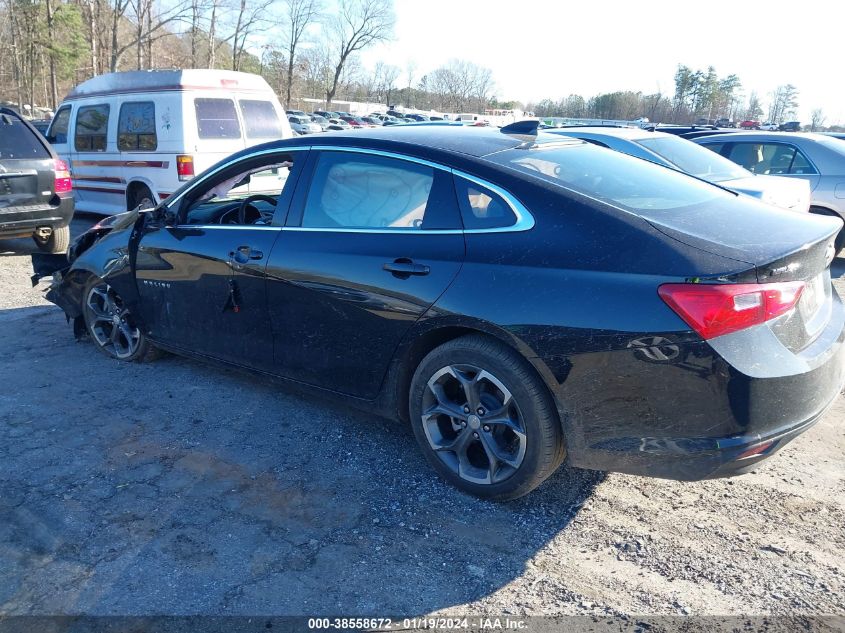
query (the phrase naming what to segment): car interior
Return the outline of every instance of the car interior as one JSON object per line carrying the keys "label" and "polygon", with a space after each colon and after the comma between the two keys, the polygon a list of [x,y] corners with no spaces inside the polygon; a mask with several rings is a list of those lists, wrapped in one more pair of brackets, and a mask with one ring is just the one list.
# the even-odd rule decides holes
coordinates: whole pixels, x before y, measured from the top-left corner
{"label": "car interior", "polygon": [[278,199],[284,187],[293,163],[289,160],[269,165],[262,165],[230,176],[224,173],[222,180],[212,181],[207,189],[188,203],[185,215],[185,223],[191,225],[271,225]]}

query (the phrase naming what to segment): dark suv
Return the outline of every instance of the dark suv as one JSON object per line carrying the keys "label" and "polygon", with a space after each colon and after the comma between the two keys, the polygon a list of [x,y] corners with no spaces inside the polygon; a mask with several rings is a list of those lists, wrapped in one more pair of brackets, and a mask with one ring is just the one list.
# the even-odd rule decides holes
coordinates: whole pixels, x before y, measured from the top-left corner
{"label": "dark suv", "polygon": [[74,209],[71,179],[67,164],[59,158],[47,141],[40,135],[32,125],[13,110],[0,107],[0,238],[11,238],[32,236],[39,248],[45,252],[58,253],[65,252],[69,242],[69,225]]}

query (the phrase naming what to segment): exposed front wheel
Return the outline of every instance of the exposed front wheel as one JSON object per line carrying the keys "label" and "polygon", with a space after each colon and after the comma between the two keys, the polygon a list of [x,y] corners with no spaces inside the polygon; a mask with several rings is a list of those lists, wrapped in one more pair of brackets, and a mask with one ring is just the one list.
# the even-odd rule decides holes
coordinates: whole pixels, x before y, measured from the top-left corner
{"label": "exposed front wheel", "polygon": [[531,491],[555,471],[565,455],[559,419],[548,392],[524,359],[500,343],[482,336],[472,335],[453,340],[435,349],[424,358],[415,372],[410,391],[410,412],[415,436],[428,460],[441,475],[462,490],[481,497],[503,500],[514,499]]}
{"label": "exposed front wheel", "polygon": [[83,315],[87,331],[97,348],[103,353],[113,358],[126,361],[143,360],[151,349],[149,343],[122,299],[108,283],[98,278],[93,278],[86,286],[83,302]]}

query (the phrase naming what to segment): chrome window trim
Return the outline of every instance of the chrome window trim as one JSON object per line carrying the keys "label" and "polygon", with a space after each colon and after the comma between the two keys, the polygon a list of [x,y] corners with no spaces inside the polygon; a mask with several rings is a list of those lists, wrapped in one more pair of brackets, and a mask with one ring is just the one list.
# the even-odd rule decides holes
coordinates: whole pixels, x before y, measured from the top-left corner
{"label": "chrome window trim", "polygon": [[180,224],[170,228],[181,229],[193,229],[212,230],[227,229],[276,231],[280,231],[283,227],[264,225],[233,225],[229,224],[221,225],[193,224]]}
{"label": "chrome window trim", "polygon": [[[519,232],[532,229],[535,225],[534,217],[521,202],[506,190],[490,182],[462,171],[412,156],[379,150],[355,147],[310,145],[263,150],[250,155],[246,160],[259,156],[297,151],[337,151],[375,155],[419,164],[450,173],[454,176],[466,179],[499,195],[511,209],[516,218],[516,222],[510,226],[480,229],[433,229],[429,230],[409,229],[342,228],[320,227],[270,227],[247,225],[177,225],[177,228],[203,228],[207,229],[224,228],[249,228],[261,230],[280,229],[307,232],[352,233],[419,235],[475,234]],[[229,166],[225,165],[203,175],[198,186]],[[185,190],[177,196],[165,203],[168,208],[177,203],[189,190]]]}

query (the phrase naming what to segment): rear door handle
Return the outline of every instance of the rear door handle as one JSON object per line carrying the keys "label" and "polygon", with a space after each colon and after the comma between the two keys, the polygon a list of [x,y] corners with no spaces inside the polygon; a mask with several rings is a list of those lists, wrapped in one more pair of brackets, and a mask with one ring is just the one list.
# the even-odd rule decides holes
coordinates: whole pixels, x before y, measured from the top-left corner
{"label": "rear door handle", "polygon": [[383,264],[383,270],[388,271],[398,278],[407,278],[412,275],[419,276],[429,275],[430,271],[429,266],[415,263],[411,260],[406,258],[400,258],[391,263],[387,263]]}

